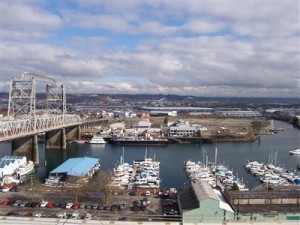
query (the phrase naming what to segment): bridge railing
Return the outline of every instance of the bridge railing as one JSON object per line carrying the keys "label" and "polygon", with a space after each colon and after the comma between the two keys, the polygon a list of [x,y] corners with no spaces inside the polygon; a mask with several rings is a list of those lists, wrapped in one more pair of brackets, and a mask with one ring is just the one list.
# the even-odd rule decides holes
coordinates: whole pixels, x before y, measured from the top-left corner
{"label": "bridge railing", "polygon": [[26,117],[18,119],[14,119],[8,118],[0,120],[0,141],[3,141],[24,136],[27,135],[40,133],[52,130],[66,127],[74,125],[78,125],[81,124],[81,119],[78,115],[64,114],[66,115],[47,115],[37,116],[34,118],[30,117]]}

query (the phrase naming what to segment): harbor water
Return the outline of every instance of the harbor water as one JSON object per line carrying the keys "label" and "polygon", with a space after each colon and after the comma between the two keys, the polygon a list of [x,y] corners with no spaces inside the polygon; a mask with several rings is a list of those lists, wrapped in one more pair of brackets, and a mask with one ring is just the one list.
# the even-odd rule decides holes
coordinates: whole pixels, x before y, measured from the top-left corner
{"label": "harbor water", "polygon": [[[259,141],[251,142],[225,142],[209,144],[172,144],[162,147],[147,147],[137,146],[124,146],[124,161],[130,163],[134,160],[144,158],[147,151],[147,157],[154,158],[161,162],[160,167],[160,177],[162,180],[162,187],[169,188],[173,187],[178,188],[182,188],[188,186],[189,182],[183,167],[183,163],[188,160],[199,161],[204,161],[208,156],[208,161],[215,162],[215,148],[218,148],[217,162],[227,165],[239,178],[243,179],[248,187],[252,188],[260,184],[258,180],[244,169],[244,162],[248,159],[267,163],[271,154],[277,152],[277,164],[287,169],[291,169],[295,170],[300,161],[300,155],[290,155],[289,151],[300,147],[300,131],[289,124],[275,120],[273,125],[277,128],[284,128],[284,130],[272,135],[262,135]],[[39,150],[40,164],[37,169],[38,177],[43,180],[48,174],[52,170],[69,158],[74,157],[89,157],[100,158],[101,170],[111,170],[118,162],[123,151],[123,147],[119,145],[112,145],[108,144],[104,145],[77,143],[74,142],[67,145],[67,150],[59,150],[49,149],[45,150],[44,144],[39,144]],[[0,143],[0,157],[11,154],[11,142]]]}

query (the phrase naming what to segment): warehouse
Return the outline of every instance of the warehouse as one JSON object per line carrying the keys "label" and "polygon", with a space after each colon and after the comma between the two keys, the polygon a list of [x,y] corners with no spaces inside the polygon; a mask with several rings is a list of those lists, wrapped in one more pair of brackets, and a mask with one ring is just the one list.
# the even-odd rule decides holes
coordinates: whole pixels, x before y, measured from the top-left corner
{"label": "warehouse", "polygon": [[183,223],[214,222],[234,221],[234,212],[230,205],[226,201],[222,195],[220,191],[213,189],[207,182],[200,180],[196,180],[191,183],[192,187],[187,189],[182,190],[178,192],[178,198],[179,210],[181,214],[183,219]]}
{"label": "warehouse", "polygon": [[300,187],[293,186],[291,187],[279,187],[273,190],[247,191],[243,192],[237,191],[224,191],[224,195],[228,202],[234,209],[236,213],[236,220],[243,221],[256,221],[285,220],[300,220]]}
{"label": "warehouse", "polygon": [[84,157],[80,158],[71,158],[66,161],[62,164],[50,172],[50,176],[59,176],[57,175],[64,176],[84,177],[85,177],[93,174],[95,170],[99,167],[99,159],[87,157]]}

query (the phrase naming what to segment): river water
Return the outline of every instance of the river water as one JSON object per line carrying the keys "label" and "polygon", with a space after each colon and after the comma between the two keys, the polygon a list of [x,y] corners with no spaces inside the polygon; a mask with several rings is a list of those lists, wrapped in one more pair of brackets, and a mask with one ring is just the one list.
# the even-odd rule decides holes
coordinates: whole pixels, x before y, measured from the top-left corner
{"label": "river water", "polygon": [[[244,162],[248,159],[263,162],[268,162],[269,155],[277,151],[277,163],[282,165],[289,169],[296,169],[297,164],[300,163],[300,155],[290,155],[289,151],[300,147],[300,131],[289,124],[279,121],[274,121],[274,126],[278,128],[284,128],[284,131],[280,131],[276,134],[272,135],[262,135],[260,141],[250,142],[230,142],[207,144],[170,144],[165,147],[147,147],[147,157],[154,157],[161,162],[160,171],[160,176],[162,180],[162,187],[168,188],[172,187],[181,188],[189,184],[183,166],[184,161],[190,160],[197,161],[203,161],[203,153],[208,156],[209,161],[214,162],[215,158],[215,148],[218,148],[217,161],[220,163],[225,163],[237,175],[244,180],[250,189],[260,184],[258,180],[250,174],[244,168]],[[45,178],[51,170],[55,168],[67,159],[73,157],[89,157],[100,158],[101,170],[111,170],[119,160],[123,151],[121,146],[107,144],[103,145],[82,144],[76,143],[69,143],[65,151],[49,149],[45,150],[44,144],[39,144],[39,150],[40,164],[37,171],[40,179]],[[131,163],[136,159],[142,159],[145,157],[146,147],[134,146],[135,147],[125,146],[124,153],[125,162]],[[10,142],[0,143],[0,157],[11,154],[11,146]]]}

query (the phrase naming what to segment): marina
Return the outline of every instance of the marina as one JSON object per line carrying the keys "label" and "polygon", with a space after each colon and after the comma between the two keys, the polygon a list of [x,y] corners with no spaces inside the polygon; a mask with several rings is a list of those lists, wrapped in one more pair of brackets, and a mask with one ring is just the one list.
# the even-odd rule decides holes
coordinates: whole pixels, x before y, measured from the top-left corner
{"label": "marina", "polygon": [[160,162],[155,160],[151,158],[147,158],[147,148],[145,154],[145,158],[141,160],[134,160],[132,164],[124,162],[124,148],[123,150],[123,154],[120,158],[120,163],[113,170],[113,180],[109,186],[122,189],[129,189],[129,190],[133,189],[139,193],[145,194],[147,192],[151,193],[151,191],[155,193],[159,191],[160,187],[160,183],[161,181],[159,177],[159,170]]}
{"label": "marina", "polygon": [[261,163],[257,161],[246,161],[245,164],[245,168],[254,176],[258,178],[261,182],[266,184],[270,186],[284,186],[299,185],[300,177],[300,173],[296,171],[298,170],[293,170],[291,171],[284,168],[276,165],[276,163]]}
{"label": "marina", "polygon": [[202,164],[204,163],[200,162],[187,161],[184,165],[185,170],[188,176],[190,181],[199,180],[206,182],[211,186],[218,189],[225,190],[234,190],[247,191],[249,190],[246,186],[244,182],[234,175],[233,171],[228,169],[225,165],[210,163]]}
{"label": "marina", "polygon": [[[155,154],[160,163],[160,179],[163,181],[159,184],[161,188],[182,188],[189,185],[189,181],[182,166],[184,162],[191,160],[195,162],[203,161],[203,148],[210,161],[213,161],[216,147],[218,148],[218,156],[220,164],[229,165],[231,170],[241,179],[245,182],[246,186],[251,189],[262,183],[244,168],[244,162],[247,160],[256,161],[267,163],[271,152],[277,151],[277,158],[280,164],[285,166],[287,170],[295,170],[300,162],[299,156],[289,154],[289,151],[300,145],[299,134],[299,130],[289,124],[274,120],[275,127],[280,127],[284,128],[284,132],[279,132],[273,135],[265,135],[261,136],[260,140],[252,142],[217,142],[210,144],[171,144],[161,147],[147,147],[149,155],[153,156]],[[39,157],[41,162],[36,169],[38,176],[42,182],[49,174],[54,169],[69,158],[80,157],[88,157],[97,158],[101,164],[101,170],[106,171],[110,170],[112,171],[123,152],[123,147],[119,145],[106,144],[104,145],[82,144],[71,142],[67,144],[67,150],[63,151],[55,149],[45,150],[44,143],[39,143]],[[137,159],[144,159],[145,151],[145,146],[125,146],[124,150],[126,157],[126,162],[132,162]],[[1,156],[10,155],[11,143],[9,142],[0,143],[1,152]]]}

